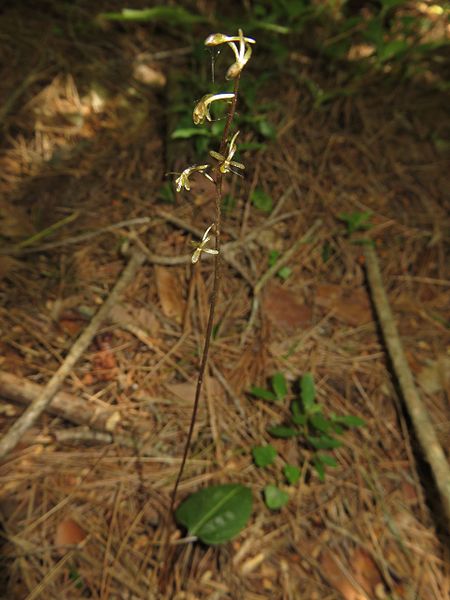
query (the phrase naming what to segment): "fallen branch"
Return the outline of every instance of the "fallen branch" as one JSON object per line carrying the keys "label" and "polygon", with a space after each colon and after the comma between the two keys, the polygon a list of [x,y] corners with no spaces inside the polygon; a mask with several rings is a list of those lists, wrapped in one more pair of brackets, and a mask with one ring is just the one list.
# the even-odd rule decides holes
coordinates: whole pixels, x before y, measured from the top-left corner
{"label": "fallen branch", "polygon": [[[98,431],[112,432],[117,429],[122,419],[121,415],[117,408],[100,402],[82,398],[73,394],[62,391],[56,394],[46,408],[48,412],[78,425],[87,425]],[[8,373],[0,370],[0,396],[17,403],[24,405],[30,405],[44,392],[44,387],[25,378]]]}
{"label": "fallen branch", "polygon": [[142,217],[121,221],[92,231],[88,231],[71,237],[64,237],[64,239],[46,243],[38,246],[22,248],[17,245],[12,246],[0,247],[0,255],[11,255],[18,256],[41,252],[56,248],[79,243],[88,240],[105,233],[112,232],[119,229],[144,224],[149,224],[153,221],[148,217]]}
{"label": "fallen branch", "polygon": [[131,436],[125,435],[115,435],[111,433],[103,431],[98,431],[82,426],[63,430],[52,432],[53,437],[57,442],[62,444],[67,443],[89,443],[110,444],[114,443],[118,445],[136,450],[140,449],[141,442]]}
{"label": "fallen branch", "polygon": [[0,458],[4,457],[8,452],[14,448],[24,434],[34,423],[51,402],[75,364],[89,345],[101,324],[106,318],[111,308],[117,302],[119,297],[135,276],[138,270],[145,260],[145,256],[140,251],[135,251],[109,295],[84,331],[75,342],[66,358],[39,395],[0,440]]}
{"label": "fallen branch", "polygon": [[450,526],[450,467],[438,440],[436,433],[426,408],[419,395],[406,359],[382,280],[377,257],[375,250],[370,246],[366,246],[364,250],[367,268],[367,275],[373,300],[389,354],[401,389],[407,411],[410,417],[418,440],[425,457],[430,466],[440,495],[447,520]]}

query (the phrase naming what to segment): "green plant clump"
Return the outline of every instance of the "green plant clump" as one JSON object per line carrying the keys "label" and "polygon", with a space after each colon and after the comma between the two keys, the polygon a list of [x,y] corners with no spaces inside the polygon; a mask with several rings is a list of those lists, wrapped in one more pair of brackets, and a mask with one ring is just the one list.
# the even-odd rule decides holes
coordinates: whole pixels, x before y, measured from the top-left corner
{"label": "green plant clump", "polygon": [[[341,437],[347,428],[360,427],[365,425],[365,421],[360,417],[353,415],[337,415],[332,412],[325,414],[323,405],[316,402],[316,392],[313,378],[310,373],[305,373],[300,381],[300,394],[291,401],[289,418],[283,423],[269,427],[268,432],[275,438],[298,438],[303,447],[313,452],[312,465],[320,480],[324,481],[326,468],[336,468],[338,464],[334,456],[326,451],[331,451],[343,445]],[[288,393],[288,386],[282,373],[276,373],[271,379],[271,390],[253,386],[250,391],[252,395],[267,402],[280,402],[286,400]],[[270,444],[265,446],[255,446],[252,451],[255,463],[259,467],[264,467],[272,464],[277,454],[275,449]],[[301,471],[298,466],[286,464],[283,469],[284,477],[290,485],[295,485],[301,477]],[[274,491],[274,486],[268,486],[269,491],[265,490],[264,495],[267,507],[271,509],[279,508],[284,505]],[[277,490],[283,494],[282,490]],[[282,504],[277,505],[278,501]]]}

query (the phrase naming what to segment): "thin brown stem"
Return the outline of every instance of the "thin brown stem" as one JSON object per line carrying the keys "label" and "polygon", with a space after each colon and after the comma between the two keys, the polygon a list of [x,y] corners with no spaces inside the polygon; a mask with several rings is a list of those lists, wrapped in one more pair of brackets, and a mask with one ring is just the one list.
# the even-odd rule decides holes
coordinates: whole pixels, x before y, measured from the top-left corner
{"label": "thin brown stem", "polygon": [[[214,319],[217,298],[220,285],[221,260],[220,256],[221,224],[222,182],[222,173],[218,171],[215,178],[216,196],[215,241],[215,246],[219,253],[215,255],[214,270],[214,275],[213,288],[210,301],[210,308],[205,336],[205,340],[202,355],[197,382],[193,410],[190,424],[185,446],[182,460],[176,482],[172,493],[170,511],[172,513],[174,506],[177,492],[187,458],[194,428],[204,376],[207,364],[212,330]],[[237,95],[239,87],[239,77],[235,79],[234,92],[234,97],[230,105],[220,145],[220,153],[224,153],[226,146],[228,134],[235,114],[237,102]]]}
{"label": "thin brown stem", "polygon": [[[221,257],[220,253],[221,239],[221,215],[222,193],[222,183],[223,175],[217,168],[214,181],[216,190],[215,206],[216,212],[214,225],[215,229],[215,249],[219,252],[215,255],[214,266],[214,274],[213,287],[210,300],[210,307],[206,330],[204,343],[198,375],[192,414],[181,463],[171,497],[169,515],[173,515],[178,488],[182,477],[189,452],[199,404],[200,397],[207,365],[216,306],[220,287],[221,271]],[[229,132],[236,112],[237,98],[239,87],[239,75],[234,81],[234,96],[229,107],[226,121],[221,140],[219,152],[225,154]],[[160,586],[163,590],[167,584],[167,577],[171,566],[170,537],[170,526],[167,527],[165,546],[165,558],[160,580]]]}
{"label": "thin brown stem", "polygon": [[233,89],[234,96],[231,102],[227,116],[227,118],[223,132],[221,140],[220,148],[219,153],[224,154],[225,152],[227,140],[229,133],[230,128],[233,121],[236,109],[239,88],[240,78],[239,74],[234,81],[234,91]]}

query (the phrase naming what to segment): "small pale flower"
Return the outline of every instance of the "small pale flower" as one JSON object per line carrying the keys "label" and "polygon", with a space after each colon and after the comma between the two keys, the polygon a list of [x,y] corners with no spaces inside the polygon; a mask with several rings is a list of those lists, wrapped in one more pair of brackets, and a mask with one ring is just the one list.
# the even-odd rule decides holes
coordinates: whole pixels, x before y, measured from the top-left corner
{"label": "small pale flower", "polygon": [[232,138],[229,144],[228,153],[226,157],[214,151],[210,151],[210,155],[221,163],[219,167],[220,172],[224,174],[230,172],[236,173],[231,169],[231,166],[241,169],[245,169],[245,166],[241,163],[232,160],[235,153],[237,149],[236,141],[239,131],[237,131]]}
{"label": "small pale flower", "polygon": [[191,242],[196,248],[192,256],[191,260],[193,264],[197,263],[200,257],[202,252],[204,252],[208,254],[217,255],[218,251],[214,249],[207,248],[205,247],[211,238],[208,234],[211,230],[215,224],[213,224],[208,227],[203,235],[201,242],[197,243],[195,242]]}
{"label": "small pale flower", "polygon": [[175,181],[176,187],[176,191],[180,192],[183,187],[188,191],[190,191],[190,183],[189,179],[190,175],[194,172],[199,172],[203,174],[206,178],[213,182],[212,178],[206,171],[209,167],[209,165],[193,165],[183,170],[179,177]]}
{"label": "small pale flower", "polygon": [[[216,33],[208,36],[204,43],[207,46],[215,46],[220,45],[226,43],[235,42],[239,42],[241,39],[240,35],[238,36],[229,36],[225,34],[220,33]],[[244,42],[248,44],[252,44],[256,43],[254,39],[248,37],[244,37]]]}
{"label": "small pale flower", "polygon": [[234,93],[222,93],[220,94],[207,94],[201,98],[201,99],[196,105],[193,112],[193,121],[195,125],[202,124],[205,120],[211,121],[212,119],[209,110],[209,105],[213,102],[219,100],[228,100],[234,98]]}
{"label": "small pale flower", "polygon": [[250,43],[247,43],[245,38],[241,29],[239,29],[239,51],[235,42],[228,42],[228,44],[234,52],[236,58],[236,62],[231,65],[228,70],[226,76],[227,80],[231,79],[235,79],[241,72],[249,60],[252,53],[252,49]]}

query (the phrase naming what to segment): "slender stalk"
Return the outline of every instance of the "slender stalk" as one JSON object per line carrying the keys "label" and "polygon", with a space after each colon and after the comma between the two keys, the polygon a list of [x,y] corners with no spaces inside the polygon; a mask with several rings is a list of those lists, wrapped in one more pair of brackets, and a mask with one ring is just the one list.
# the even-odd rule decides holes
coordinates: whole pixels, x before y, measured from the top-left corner
{"label": "slender stalk", "polygon": [[[202,355],[198,375],[191,419],[181,462],[177,477],[171,496],[169,515],[173,514],[178,489],[184,470],[191,443],[198,410],[200,397],[207,365],[217,300],[220,288],[221,272],[221,258],[220,254],[221,238],[221,221],[222,187],[223,176],[218,167],[215,173],[214,182],[216,191],[215,202],[215,248],[218,252],[214,257],[214,272],[213,287],[210,300],[210,307],[206,330]],[[220,154],[225,154],[229,132],[235,115],[240,76],[234,80],[234,96],[230,104],[220,144]],[[164,564],[160,579],[160,587],[164,588],[167,583],[167,576],[171,565],[170,538],[170,526],[168,526],[166,535]]]}
{"label": "slender stalk", "polygon": [[[197,381],[193,410],[181,464],[171,498],[170,512],[172,513],[174,506],[179,485],[184,469],[193,433],[203,381],[208,359],[212,330],[214,322],[215,309],[220,286],[221,264],[220,250],[221,232],[222,177],[222,173],[217,169],[215,181],[216,195],[215,240],[215,247],[218,252],[214,258],[214,274],[213,287],[210,302],[210,308],[205,336],[204,346]],[[227,119],[222,136],[220,147],[221,155],[225,152],[228,134],[234,117],[237,101],[237,94],[239,86],[239,77],[235,79],[234,96],[227,115]]]}

